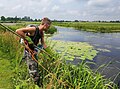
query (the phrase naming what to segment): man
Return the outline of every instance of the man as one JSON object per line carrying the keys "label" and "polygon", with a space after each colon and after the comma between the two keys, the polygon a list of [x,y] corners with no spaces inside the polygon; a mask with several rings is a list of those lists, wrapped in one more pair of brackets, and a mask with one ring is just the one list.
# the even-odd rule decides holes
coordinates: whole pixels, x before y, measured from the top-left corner
{"label": "man", "polygon": [[[25,39],[24,41],[25,45],[25,49],[24,56],[26,60],[29,71],[30,76],[31,76],[36,84],[40,86],[40,78],[38,68],[38,63],[33,60],[30,51],[29,53],[29,49],[33,51],[34,53],[35,49],[34,45],[35,45],[37,46],[40,40],[41,42],[41,43],[43,47],[43,48],[47,48],[47,47],[44,41],[44,35],[43,31],[47,31],[49,28],[51,24],[50,18],[49,20],[46,16],[45,18],[43,18],[40,25],[35,27],[36,26],[32,27],[22,28],[16,30],[16,33],[20,35],[23,39]],[[36,55],[33,57],[37,58]]]}

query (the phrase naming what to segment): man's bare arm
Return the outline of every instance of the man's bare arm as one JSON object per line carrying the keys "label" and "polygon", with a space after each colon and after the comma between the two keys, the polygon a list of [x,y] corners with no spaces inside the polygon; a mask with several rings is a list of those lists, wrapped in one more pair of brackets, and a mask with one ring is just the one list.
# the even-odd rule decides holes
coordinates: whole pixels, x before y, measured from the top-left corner
{"label": "man's bare arm", "polygon": [[43,46],[43,48],[47,48],[47,47],[44,40],[44,35],[41,39],[41,43]]}
{"label": "man's bare arm", "polygon": [[35,32],[35,27],[27,27],[29,28],[25,28],[17,29],[16,32],[18,34],[22,37],[25,38],[25,33],[30,33],[31,34]]}

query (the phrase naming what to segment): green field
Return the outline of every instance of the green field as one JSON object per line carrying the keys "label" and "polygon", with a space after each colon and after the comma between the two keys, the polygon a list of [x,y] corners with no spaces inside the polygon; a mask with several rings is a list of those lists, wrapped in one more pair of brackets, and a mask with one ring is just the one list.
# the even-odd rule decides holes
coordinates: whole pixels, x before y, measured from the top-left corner
{"label": "green field", "polygon": [[96,32],[107,33],[120,32],[120,23],[111,23],[97,22],[53,22],[54,25],[66,27],[72,27],[76,29],[85,31]]}

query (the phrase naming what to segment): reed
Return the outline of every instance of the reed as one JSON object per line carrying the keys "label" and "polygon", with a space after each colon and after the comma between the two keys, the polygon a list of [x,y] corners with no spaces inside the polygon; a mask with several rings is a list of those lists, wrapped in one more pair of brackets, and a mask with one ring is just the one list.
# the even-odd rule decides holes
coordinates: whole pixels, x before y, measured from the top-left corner
{"label": "reed", "polygon": [[[78,65],[74,65],[69,63],[66,63],[65,59],[62,59],[60,55],[54,50],[53,51],[53,47],[49,46],[46,50],[47,53],[51,55],[51,57],[47,55],[44,53],[40,53],[39,56],[39,62],[40,76],[41,74],[40,78],[43,84],[43,87],[40,88],[47,89],[109,89],[109,88],[113,89],[117,89],[117,87],[113,82],[108,79],[105,79],[101,74],[96,71],[95,73],[91,70],[84,60],[80,63]],[[14,71],[12,76],[11,79],[13,85],[10,85],[14,88],[12,89],[40,89],[33,83],[32,79],[28,79],[29,77],[26,65],[24,62],[21,66],[20,63],[20,62],[22,55],[22,53],[24,48],[17,42],[16,41],[16,37],[12,34],[8,32],[6,32],[1,34],[0,35],[0,49],[4,54],[5,55],[7,54],[8,56],[3,58],[10,59],[12,56],[11,64],[12,62],[12,70]]]}

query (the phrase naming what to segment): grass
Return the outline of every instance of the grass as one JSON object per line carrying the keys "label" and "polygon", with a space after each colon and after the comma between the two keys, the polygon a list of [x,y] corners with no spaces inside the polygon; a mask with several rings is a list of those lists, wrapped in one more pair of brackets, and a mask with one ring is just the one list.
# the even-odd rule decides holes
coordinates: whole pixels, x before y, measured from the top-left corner
{"label": "grass", "polygon": [[92,22],[53,22],[54,25],[68,27],[72,27],[76,29],[81,30],[92,32],[96,32],[107,33],[120,32],[120,23],[106,23]]}
{"label": "grass", "polygon": [[[69,63],[68,64],[65,62],[66,60],[54,50],[53,49],[54,46],[49,46],[46,50],[46,52],[51,56],[49,56],[45,53],[40,53],[39,56],[39,61],[38,61],[40,72],[39,72],[41,76],[40,75],[41,82],[42,80],[43,85],[42,89],[109,89],[109,88],[113,89],[117,89],[117,87],[113,82],[108,79],[105,79],[100,73],[96,72],[94,73],[89,67],[85,61],[83,61],[77,65],[73,65]],[[6,74],[3,78],[3,80],[6,76],[10,76],[9,77],[5,79],[7,84],[5,88],[8,87],[12,87],[12,89],[39,89],[33,82],[31,79],[29,80],[28,81],[29,77],[26,65],[24,62],[21,66],[20,64],[20,60],[22,56],[23,48],[19,43],[18,40],[16,43],[16,36],[8,32],[2,33],[0,33],[0,50],[2,51],[1,62],[3,66],[0,69],[1,69],[0,72],[6,73]],[[1,85],[6,82],[5,81],[1,81],[0,84]],[[85,45],[83,43],[83,49]],[[4,59],[7,59],[7,61],[4,61]],[[6,70],[9,70],[7,73]],[[12,83],[12,85],[9,84]],[[3,88],[5,86],[4,84]],[[11,83],[10,81],[11,78]],[[3,76],[2,74],[1,76]],[[5,70],[2,70],[3,69]]]}
{"label": "grass", "polygon": [[[0,57],[0,89],[12,89],[11,76],[12,78],[13,71],[12,70],[10,61],[6,59],[4,59]],[[0,50],[0,56],[3,55],[3,54]]]}

